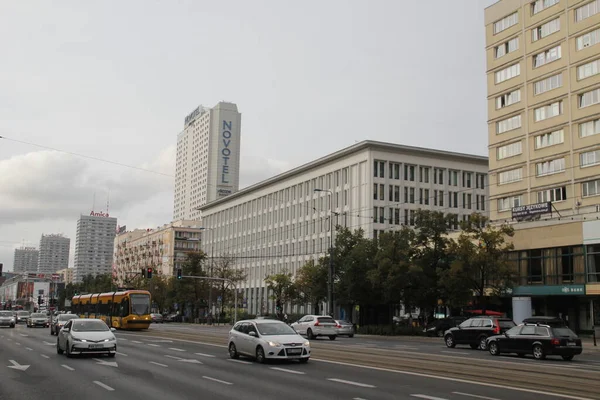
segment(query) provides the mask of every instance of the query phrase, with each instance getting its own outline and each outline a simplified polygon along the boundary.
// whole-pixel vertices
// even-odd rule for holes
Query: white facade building
[[[38,249],[34,247],[23,247],[19,249],[15,249],[14,255],[13,268],[13,272],[17,273],[36,272],[38,263],[39,253]]]
[[[57,271],[68,267],[69,261],[70,243],[70,239],[60,234],[41,235],[37,271],[38,273],[51,274]]]
[[[205,108],[200,106],[185,118],[184,129],[178,136],[177,141],[176,168],[173,220],[185,220],[198,219],[200,214],[197,208],[207,203],[231,194],[237,191],[239,187],[239,171],[241,115],[233,103],[220,102],[214,108]]]
[[[102,213],[97,213],[93,212],[89,215],[81,215],[77,223],[76,242],[74,259],[73,282],[78,283],[82,281],[84,276],[89,274],[96,275],[112,273],[112,265],[114,244],[114,240],[116,233],[117,219],[106,214]]]
[[[457,223],[476,211],[488,215],[487,179],[488,157],[462,154],[372,141],[364,141],[244,189],[224,199],[220,199],[200,207],[203,223],[206,230],[203,246],[207,249],[214,245],[215,256],[226,255],[237,257],[235,265],[246,273],[247,279],[242,286],[249,314],[273,312],[264,281],[267,275],[287,270],[293,274],[310,259],[317,259],[328,251],[330,230],[328,218],[332,210],[336,215],[336,223],[354,230],[361,228],[371,237],[404,224],[413,225],[416,209],[431,209],[455,214]]]

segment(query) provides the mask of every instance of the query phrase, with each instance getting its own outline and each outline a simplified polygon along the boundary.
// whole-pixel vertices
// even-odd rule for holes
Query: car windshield
[[[285,323],[263,323],[257,324],[258,330],[261,335],[269,336],[270,335],[297,335],[296,331]]]
[[[19,316],[28,316],[29,314],[29,312],[25,311],[20,311],[16,314]]]
[[[0,311],[0,317],[11,317],[13,316],[13,312],[9,311]]]
[[[35,313],[30,316],[33,318],[46,318],[46,314],[39,313]]]
[[[58,316],[58,320],[61,321],[66,321],[71,319],[75,319],[79,317],[78,316],[74,314],[61,314]]]
[[[74,321],[72,327],[72,331],[77,332],[94,332],[109,331],[109,328],[106,323],[100,320],[94,320],[90,321]]]
[[[150,296],[146,294],[133,294],[129,297],[131,297],[131,313],[137,315],[144,315],[149,314],[150,310]]]

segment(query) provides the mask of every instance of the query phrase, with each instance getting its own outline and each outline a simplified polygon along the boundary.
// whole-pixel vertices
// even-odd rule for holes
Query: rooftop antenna
[[[110,189],[109,188],[107,195],[107,199],[106,210],[107,216],[109,213],[109,205],[110,193]]]
[[[95,209],[95,204],[96,194],[94,191],[93,198],[93,202],[92,211],[96,210]]]

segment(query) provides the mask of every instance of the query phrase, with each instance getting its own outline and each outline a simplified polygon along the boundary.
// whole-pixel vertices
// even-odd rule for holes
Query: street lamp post
[[[318,188],[313,190],[316,192],[328,192],[330,196],[330,227],[329,250],[329,260],[327,294],[328,300],[327,298],[328,315],[334,316],[335,312],[334,297],[334,275],[333,252],[333,191],[326,189],[318,189]]]

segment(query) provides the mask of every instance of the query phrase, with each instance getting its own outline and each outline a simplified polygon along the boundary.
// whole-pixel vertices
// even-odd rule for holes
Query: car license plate
[[[568,342],[567,345],[570,346],[576,346],[576,342]]]
[[[90,343],[89,348],[94,349],[102,348],[105,347],[101,344],[91,344]]]
[[[298,348],[296,349],[287,349],[287,354],[290,355],[300,355],[302,351],[302,349]]]

